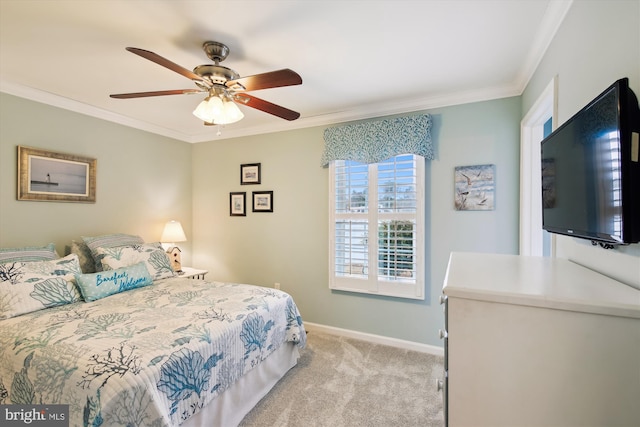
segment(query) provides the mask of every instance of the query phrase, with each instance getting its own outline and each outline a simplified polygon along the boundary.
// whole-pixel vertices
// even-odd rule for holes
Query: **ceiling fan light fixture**
[[[194,115],[206,123],[215,124],[227,124],[234,123],[242,119],[244,116],[243,114],[234,102],[227,99],[222,100],[221,96],[215,95],[211,95],[199,104],[193,112]]]

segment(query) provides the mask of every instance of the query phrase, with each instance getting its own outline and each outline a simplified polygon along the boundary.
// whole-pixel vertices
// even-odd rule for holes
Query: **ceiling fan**
[[[242,113],[236,104],[245,105],[290,121],[295,120],[300,117],[300,113],[261,99],[247,93],[249,91],[296,85],[303,83],[300,75],[289,69],[284,69],[250,76],[242,77],[235,71],[219,64],[226,59],[229,53],[229,49],[225,44],[213,41],[206,41],[202,46],[207,56],[215,63],[197,66],[191,71],[179,65],[152,52],[127,46],[126,50],[167,68],[192,80],[198,89],[183,89],[117,94],[110,94],[110,98],[123,99],[171,95],[190,94],[207,92],[208,96],[198,106],[192,114],[204,121],[205,125],[229,124],[244,118]]]

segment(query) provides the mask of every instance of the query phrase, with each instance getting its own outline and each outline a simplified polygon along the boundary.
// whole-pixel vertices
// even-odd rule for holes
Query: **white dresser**
[[[445,308],[445,330],[440,332],[445,341],[445,374],[443,378],[446,420],[450,427],[467,426],[640,426],[640,291],[566,260],[560,259],[472,253],[452,253],[443,288]]]

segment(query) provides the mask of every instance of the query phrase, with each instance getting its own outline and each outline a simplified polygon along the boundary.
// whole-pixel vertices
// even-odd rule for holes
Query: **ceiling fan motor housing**
[[[193,72],[198,75],[207,80],[213,84],[224,85],[227,81],[231,80],[235,80],[239,78],[239,74],[230,68],[218,65],[207,64],[196,66],[193,70]]]

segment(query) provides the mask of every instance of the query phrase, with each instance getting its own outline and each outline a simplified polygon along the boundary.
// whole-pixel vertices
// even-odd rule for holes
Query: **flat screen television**
[[[541,155],[542,163],[542,184],[543,228],[549,232],[586,239],[605,248],[640,242],[640,166],[639,157],[640,109],[636,95],[629,87],[628,78],[622,78],[614,83],[542,141]]]

